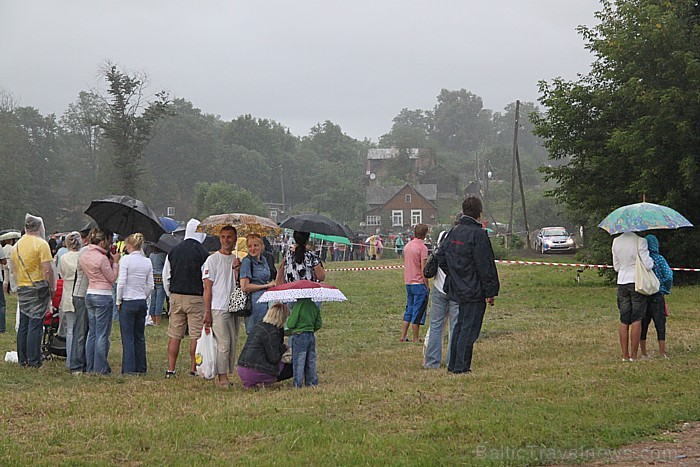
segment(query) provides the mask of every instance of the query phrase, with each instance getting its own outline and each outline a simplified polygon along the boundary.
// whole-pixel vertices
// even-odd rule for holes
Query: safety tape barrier
[[[494,260],[498,264],[527,265],[550,266],[571,267],[595,269],[612,269],[613,265],[598,265],[578,263],[556,263],[533,261],[498,260]],[[389,266],[362,267],[344,268],[336,268],[326,269],[326,271],[355,271],[378,270],[403,269],[404,265],[393,265]],[[700,268],[681,268],[673,267],[672,271],[693,272],[700,272]]]

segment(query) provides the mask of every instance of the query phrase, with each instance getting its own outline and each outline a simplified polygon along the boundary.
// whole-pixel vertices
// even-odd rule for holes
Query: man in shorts
[[[428,226],[424,224],[416,224],[414,231],[414,238],[404,246],[404,282],[406,286],[407,304],[403,318],[401,342],[405,342],[409,340],[407,336],[409,324],[412,330],[412,342],[419,342],[419,327],[425,322],[428,299],[428,279],[424,278],[423,272],[428,256],[428,250],[424,243],[424,239],[428,232]]]
[[[170,303],[169,324],[167,334],[170,339],[168,346],[168,370],[166,370],[166,379],[175,376],[176,363],[179,352],[181,340],[185,337],[186,330],[189,326],[190,346],[190,357],[191,361],[190,374],[194,376],[196,368],[195,352],[197,341],[201,335],[204,317],[202,267],[209,255],[207,251],[201,244],[204,238],[204,234],[199,234],[195,232],[200,222],[192,218],[188,223],[186,229],[185,240],[173,248],[167,256],[163,271],[163,283],[166,294],[170,297]]]
[[[635,291],[636,263],[638,254],[645,268],[650,269],[654,268],[654,262],[649,254],[647,240],[631,232],[626,232],[613,240],[612,246],[613,266],[618,275],[617,280],[618,288],[617,299],[620,316],[619,335],[623,362],[636,360],[641,336],[642,322],[647,310],[647,297]]]

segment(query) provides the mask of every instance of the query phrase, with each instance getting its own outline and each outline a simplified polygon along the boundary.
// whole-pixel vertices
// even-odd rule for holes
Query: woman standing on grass
[[[117,285],[116,302],[119,313],[119,320],[123,350],[122,361],[122,374],[145,374],[147,370],[145,335],[145,319],[147,311],[147,300],[153,290],[154,285],[152,264],[150,260],[145,257],[141,249],[143,244],[144,238],[140,232],[128,236],[125,241],[127,256],[121,261]]]
[[[77,315],[73,303],[73,293],[75,286],[77,275],[78,262],[82,245],[81,236],[79,232],[75,231],[66,236],[63,244],[67,249],[67,253],[62,254],[59,264],[60,275],[63,279],[63,292],[60,307],[65,321],[66,337],[66,366],[70,368],[74,330]]]
[[[112,325],[112,315],[114,303],[112,296],[112,288],[118,276],[120,253],[111,254],[109,250],[112,243],[112,233],[95,228],[90,233],[90,244],[80,257],[79,262],[85,276],[89,282],[85,302],[87,310],[89,329],[86,344],[86,373],[111,374],[111,368],[108,361],[108,356],[110,348],[110,336]]]
[[[670,294],[671,288],[673,284],[673,272],[666,260],[659,252],[659,240],[651,234],[646,236],[648,247],[649,255],[654,262],[653,271],[660,283],[659,292],[648,297],[646,314],[642,320],[642,325],[640,343],[640,349],[642,357],[648,357],[646,345],[646,339],[650,323],[653,320],[656,329],[659,348],[659,355],[663,358],[667,358],[665,342],[666,328],[666,306],[664,296]]]
[[[162,279],[162,273],[167,255],[165,252],[154,246],[149,257],[153,269],[154,287],[153,293],[151,297],[149,313],[153,320],[153,324],[157,326],[160,325],[165,299],[165,292]]]
[[[248,234],[246,238],[248,254],[241,262],[239,276],[240,274],[240,285],[244,292],[251,294],[252,312],[245,320],[246,333],[250,334],[255,326],[262,321],[267,312],[267,303],[257,303],[260,296],[269,288],[274,286],[275,282],[270,280],[271,274],[268,261],[262,254],[264,246],[261,236],[256,234]]]
[[[317,254],[311,251],[307,251],[307,245],[310,236],[309,232],[294,231],[294,235],[295,245],[290,246],[286,253],[278,271],[275,284],[279,285],[303,279],[312,280],[319,282],[325,281],[325,271],[321,262]]]

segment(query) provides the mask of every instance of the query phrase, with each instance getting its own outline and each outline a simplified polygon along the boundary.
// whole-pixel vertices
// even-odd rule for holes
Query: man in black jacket
[[[468,197],[463,201],[462,208],[463,215],[458,225],[453,228],[443,247],[438,250],[437,257],[440,268],[447,272],[444,289],[449,299],[459,302],[459,313],[450,348],[450,363],[447,371],[456,374],[470,372],[474,344],[479,336],[487,303],[493,305],[494,299],[498,294],[500,286],[492,248],[488,235],[479,222],[483,210],[481,200],[476,197]]]

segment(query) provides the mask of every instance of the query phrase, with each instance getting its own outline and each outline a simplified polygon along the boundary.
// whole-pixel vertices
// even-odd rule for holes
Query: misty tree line
[[[33,107],[19,105],[8,90],[2,93],[0,105],[0,159],[4,172],[5,199],[0,208],[4,228],[21,225],[25,211],[43,216],[50,230],[76,229],[86,220],[82,213],[92,199],[111,194],[128,194],[143,200],[159,215],[164,215],[168,206],[174,207],[174,217],[181,219],[224,212],[266,213],[264,202],[285,203],[289,212],[320,212],[357,228],[365,210],[365,171],[367,150],[372,147],[431,148],[438,164],[449,174],[460,174],[462,185],[490,169],[497,179],[509,179],[512,154],[514,103],[499,112],[483,108],[482,98],[464,90],[441,90],[433,110],[403,110],[394,118],[391,130],[376,143],[352,139],[335,123],[328,121],[315,125],[306,136],[295,136],[281,123],[244,114],[230,121],[203,112],[186,99],[171,99],[161,92],[148,99],[145,89],[146,77],[127,73],[108,63],[101,71],[107,85],[107,92],[82,91],[61,116],[43,115]],[[526,115],[537,110],[533,103],[521,105],[520,151],[528,187],[540,187],[538,167],[546,162],[546,155]],[[410,174],[399,171],[385,183],[389,185],[411,180]],[[502,187],[501,205],[507,205],[507,189]],[[477,153],[481,161],[478,169],[475,164]],[[452,207],[440,217],[451,215]]]

